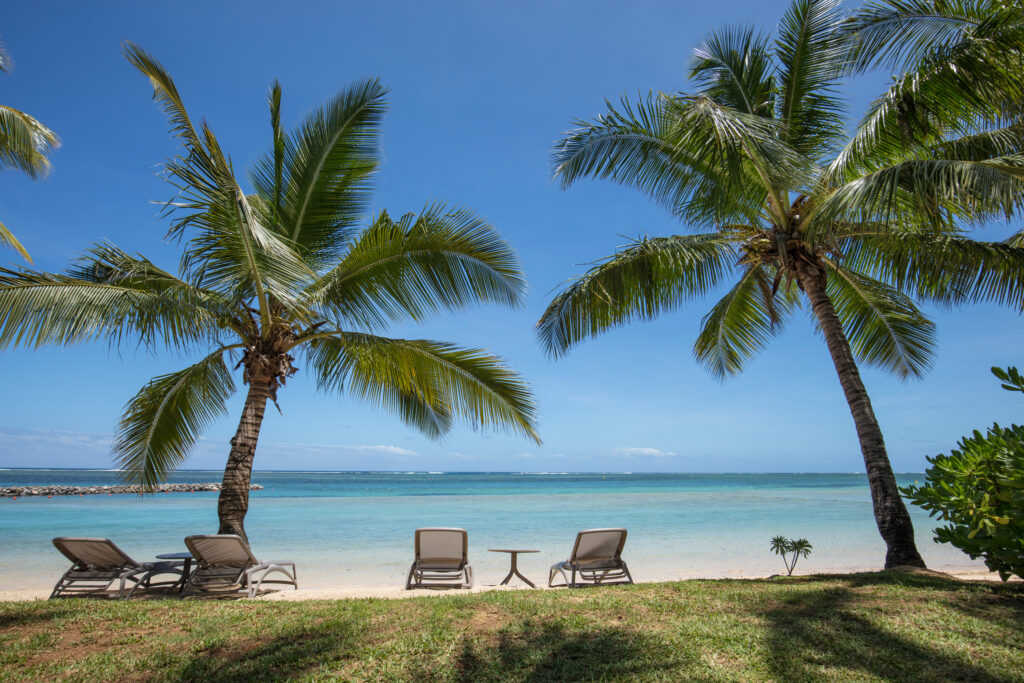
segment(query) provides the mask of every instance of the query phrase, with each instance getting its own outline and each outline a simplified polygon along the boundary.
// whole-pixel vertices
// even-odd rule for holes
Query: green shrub
[[[931,465],[926,472],[924,485],[914,485],[902,488],[901,492],[912,502],[948,524],[935,530],[935,542],[949,543],[975,558],[982,557],[990,570],[998,572],[1004,581],[1012,574],[1024,578],[1024,426],[1014,425],[1005,429],[996,424],[983,436],[977,429],[971,437],[965,437],[950,454],[926,458]]]

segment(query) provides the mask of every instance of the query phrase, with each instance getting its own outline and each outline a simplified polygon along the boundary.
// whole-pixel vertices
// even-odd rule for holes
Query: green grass
[[[695,581],[575,590],[498,592],[395,600],[372,599],[298,602],[140,600],[128,602],[77,600],[0,603],[0,681],[43,680],[235,681],[276,679],[462,681],[624,680],[799,681],[813,680],[1024,681],[1024,585],[967,583],[916,574],[888,573],[767,580]]]

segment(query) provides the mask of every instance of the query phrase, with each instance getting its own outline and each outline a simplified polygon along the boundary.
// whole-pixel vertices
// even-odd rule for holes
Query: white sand
[[[333,600],[337,599],[368,598],[399,599],[428,596],[438,596],[497,591],[513,591],[532,590],[524,584],[504,586],[500,585],[478,585],[470,590],[455,590],[447,589],[429,590],[425,589],[405,590],[399,585],[343,585],[290,590],[270,591],[255,599],[267,601]],[[43,600],[47,599],[51,589],[28,589],[26,590],[0,591],[0,602]],[[1001,580],[997,573],[980,570],[947,574],[932,572],[933,574],[968,581],[988,581],[997,582]],[[756,576],[738,576],[731,574],[727,576],[688,576],[681,579],[745,579],[768,578],[768,575]],[[538,583],[537,590],[551,590],[541,583]],[[1022,580],[1014,577],[1010,580],[1018,582]],[[655,582],[639,581],[636,583],[657,583]]]

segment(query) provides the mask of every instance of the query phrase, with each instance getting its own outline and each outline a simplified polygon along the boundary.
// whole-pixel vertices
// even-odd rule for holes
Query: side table
[[[501,552],[511,554],[511,567],[509,572],[500,585],[507,585],[513,576],[517,576],[532,588],[537,587],[533,583],[518,571],[517,560],[518,553],[536,553],[541,551],[532,549],[488,549],[489,552]]]
[[[157,559],[170,560],[184,560],[181,582],[181,586],[179,589],[179,593],[183,592],[190,574],[193,557],[190,552],[179,552],[177,553],[168,553],[155,556]]]

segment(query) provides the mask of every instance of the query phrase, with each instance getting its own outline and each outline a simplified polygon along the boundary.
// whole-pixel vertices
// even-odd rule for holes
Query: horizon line
[[[461,470],[439,471],[398,469],[394,470],[309,470],[253,469],[251,473],[316,474],[422,474],[433,475],[456,474],[529,474],[552,475],[587,474],[611,474],[634,475],[668,474],[675,475],[772,475],[776,474],[799,475],[867,475],[866,471],[685,471],[620,471],[588,470],[566,471],[484,470]],[[104,472],[117,473],[125,470],[110,468],[32,467],[0,467],[0,471],[55,471],[78,472]],[[175,469],[173,473],[192,472],[222,472],[222,469],[183,469]],[[897,475],[923,474],[924,472],[907,471],[893,473]]]

